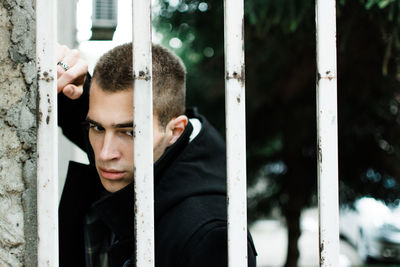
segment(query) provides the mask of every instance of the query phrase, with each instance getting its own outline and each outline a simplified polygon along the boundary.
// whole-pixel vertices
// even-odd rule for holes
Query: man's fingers
[[[57,84],[57,90],[59,94],[62,91],[68,97],[72,99],[78,99],[82,94],[83,90],[83,86],[88,69],[87,63],[81,59],[78,50],[71,50],[66,46],[57,44],[57,64]]]
[[[76,86],[71,84],[64,87],[63,92],[63,94],[67,96],[68,98],[73,99],[77,99],[82,95],[83,91],[83,86]]]
[[[57,53],[56,57],[57,59],[57,63],[63,60],[66,55],[67,55],[70,50],[67,46],[63,45],[61,45],[57,43]],[[58,78],[66,71],[61,67],[63,66],[57,65],[57,78]]]
[[[68,48],[67,46],[63,45],[57,44],[57,63],[61,61],[65,56],[67,52]],[[65,72],[63,68],[59,65],[57,65],[57,79]],[[58,90],[58,94],[60,91],[61,90]]]
[[[74,85],[78,87],[83,86],[88,69],[88,65],[83,60],[79,59],[75,64],[61,75],[58,79],[57,84],[58,92],[59,92],[64,89],[67,85]]]
[[[57,62],[63,64],[58,64],[57,67],[57,78],[60,78],[68,69],[73,67],[78,61],[80,59],[80,55],[78,51],[79,50],[70,50],[66,47],[61,50],[60,52],[60,56],[62,55],[64,56],[59,58],[57,55]],[[63,49],[67,48],[65,49],[68,49],[68,51],[64,50]]]

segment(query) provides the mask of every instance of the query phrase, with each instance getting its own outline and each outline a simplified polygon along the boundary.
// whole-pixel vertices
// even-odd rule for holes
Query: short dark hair
[[[186,70],[182,60],[171,51],[160,45],[152,44],[152,66],[153,88],[153,111],[158,117],[161,126],[164,128],[170,120],[185,113],[186,74]],[[93,78],[99,87],[103,90],[109,92],[116,92],[130,89],[133,83],[132,62],[132,43],[128,43],[116,47],[106,53],[100,58],[95,67],[93,74]]]

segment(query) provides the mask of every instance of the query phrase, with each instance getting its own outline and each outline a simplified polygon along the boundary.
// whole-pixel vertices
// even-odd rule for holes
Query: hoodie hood
[[[155,192],[155,214],[156,220],[161,217],[167,211],[185,199],[189,197],[201,195],[226,195],[226,172],[225,147],[224,142],[218,133],[209,123],[204,117],[197,114],[192,114],[195,115],[190,117],[199,119],[202,124],[202,128],[196,138],[186,145],[176,157],[169,158],[168,151],[165,154],[165,158],[159,160],[165,160],[169,167],[160,175],[155,176],[156,181]],[[158,166],[155,164],[156,171]],[[184,139],[189,137],[183,136]]]

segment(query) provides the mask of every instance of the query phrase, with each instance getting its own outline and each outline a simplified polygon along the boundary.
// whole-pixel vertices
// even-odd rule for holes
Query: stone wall
[[[0,266],[36,266],[36,132],[37,128],[36,113],[37,98],[36,93],[37,86],[35,64],[35,22],[34,1],[28,0],[0,0],[0,7]]]

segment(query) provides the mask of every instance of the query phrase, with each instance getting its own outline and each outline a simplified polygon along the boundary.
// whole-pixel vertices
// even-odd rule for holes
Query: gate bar
[[[38,239],[38,266],[58,266],[59,255],[58,246],[58,150],[57,127],[57,86],[56,45],[56,1],[50,0],[36,0],[36,46],[38,81],[39,110],[38,114],[37,151],[37,217]]]
[[[228,232],[228,267],[242,267],[247,266],[247,212],[246,189],[246,149],[245,116],[245,80],[243,20],[244,6],[243,0],[224,0],[224,16],[225,58],[225,90],[226,98],[225,102],[226,114],[226,131],[227,153],[227,198]]]
[[[316,22],[317,60],[317,70],[318,74],[317,83],[317,117],[318,149],[318,193],[319,215],[319,240],[320,266],[339,266],[339,222],[338,199],[338,164],[337,111],[337,78],[336,55],[336,5],[335,0],[317,0],[316,5]]]
[[[152,87],[152,50],[151,33],[152,29],[151,18],[151,1],[147,0],[133,0],[133,20],[132,31],[133,43],[134,99],[133,113],[134,115],[134,157],[135,209],[136,261],[136,267],[154,267],[154,214],[153,171],[153,128]]]

